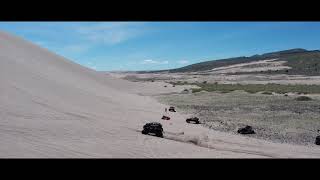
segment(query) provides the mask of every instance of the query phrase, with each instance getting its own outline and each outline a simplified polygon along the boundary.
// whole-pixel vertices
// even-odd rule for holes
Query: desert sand
[[[0,158],[7,158],[141,158],[269,158],[302,158],[309,157],[320,158],[320,152],[319,147],[313,146],[303,146],[277,143],[210,130],[204,127],[185,123],[186,114],[171,113],[172,121],[161,121],[165,105],[146,95],[163,90],[164,94],[172,90],[163,88],[163,84],[131,82],[107,75],[84,67],[22,39],[4,32],[0,32],[0,148]],[[140,131],[145,123],[154,121],[160,122],[164,125],[165,138],[142,135]]]
[[[270,59],[268,60],[263,60],[247,63],[241,63],[234,65],[225,66],[217,68],[212,69],[211,71],[207,71],[207,72],[211,72],[214,74],[235,73],[238,72],[256,72],[272,70],[273,71],[285,69],[290,69],[290,67],[282,65],[287,61],[274,61],[278,59]]]

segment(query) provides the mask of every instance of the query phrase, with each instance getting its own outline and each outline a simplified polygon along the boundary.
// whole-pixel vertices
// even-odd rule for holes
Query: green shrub
[[[186,82],[177,83],[173,83],[173,85],[195,85],[208,92],[212,92],[215,91],[217,92],[228,91],[228,92],[236,90],[241,90],[245,91],[249,93],[253,93],[262,92],[262,94],[266,94],[270,95],[271,92],[282,94],[284,94],[290,92],[294,92],[300,94],[316,94],[320,93],[320,85],[292,85],[272,84],[273,83],[267,84],[219,84],[216,82],[212,84],[213,83],[205,83],[201,82],[189,83],[185,81]]]
[[[265,91],[260,94],[271,95],[272,95],[272,92],[266,91]]]
[[[230,90],[225,90],[221,91],[221,93],[229,93],[233,91]]]
[[[309,97],[305,96],[300,96],[296,98],[295,99],[295,100],[300,101],[309,101],[313,100]]]
[[[244,90],[247,92],[251,94],[254,94],[258,91],[252,90]]]
[[[202,89],[200,88],[192,88],[191,91],[192,89],[192,93],[194,93],[202,91]]]

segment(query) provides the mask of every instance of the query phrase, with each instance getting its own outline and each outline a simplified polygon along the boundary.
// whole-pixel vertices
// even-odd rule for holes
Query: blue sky
[[[251,55],[293,48],[304,48],[310,50],[320,49],[320,22],[0,22],[0,30],[6,31],[22,37],[80,64],[100,71],[123,70],[151,70],[181,67],[186,65],[203,61],[240,56],[251,56]]]

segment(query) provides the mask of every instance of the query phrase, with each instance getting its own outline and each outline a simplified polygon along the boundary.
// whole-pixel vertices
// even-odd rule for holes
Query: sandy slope
[[[231,157],[320,157],[319,147],[307,147],[277,144],[228,134],[211,131],[200,126],[185,124],[183,115],[177,114],[172,114],[172,121],[162,122],[166,132],[164,139],[141,135],[140,131],[144,123],[151,121],[160,121],[164,107],[152,98],[135,94],[139,89],[144,90],[139,84],[118,79],[101,74],[76,64],[28,42],[0,31],[0,157],[115,157],[119,158],[170,157],[218,157],[222,158]],[[190,139],[198,145],[184,143]],[[147,90],[155,86],[149,84]],[[185,134],[179,135],[180,131]]]
[[[263,60],[246,63],[241,63],[233,65],[225,66],[217,68],[215,68],[207,72],[211,72],[215,74],[226,73],[246,72],[256,72],[269,71],[269,70],[273,71],[285,69],[291,69],[290,67],[282,65],[287,62],[285,61],[275,61],[278,59],[270,59],[268,60]]]

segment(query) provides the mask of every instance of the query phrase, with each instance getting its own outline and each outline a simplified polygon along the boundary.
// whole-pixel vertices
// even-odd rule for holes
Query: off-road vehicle
[[[175,107],[170,107],[169,110],[171,112],[176,112]]]
[[[237,132],[241,134],[255,134],[255,133],[251,126],[247,126],[243,128],[240,128]]]
[[[154,135],[155,136],[163,138],[163,129],[161,124],[156,122],[150,122],[152,123],[148,123],[143,126],[142,134]]]
[[[317,136],[315,142],[316,145],[320,145],[320,136]]]
[[[161,119],[164,120],[170,120],[170,117],[163,115]]]
[[[195,117],[192,117],[185,120],[187,121],[185,122],[189,123],[200,124],[199,118]]]

